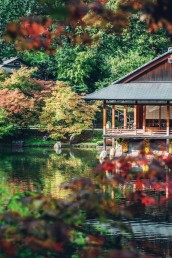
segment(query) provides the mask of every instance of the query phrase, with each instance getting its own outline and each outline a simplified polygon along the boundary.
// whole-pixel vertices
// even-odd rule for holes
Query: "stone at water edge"
[[[54,150],[56,151],[61,149],[62,145],[60,141],[56,142],[54,146]]]

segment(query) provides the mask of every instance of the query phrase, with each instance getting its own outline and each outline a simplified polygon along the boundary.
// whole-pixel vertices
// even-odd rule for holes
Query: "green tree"
[[[22,58],[28,65],[30,67],[35,67],[37,68],[33,75],[35,78],[43,80],[56,80],[57,78],[57,63],[55,55],[46,54],[45,52],[41,51],[36,51],[38,52],[32,51],[25,51],[23,52],[19,52],[18,56]]]
[[[96,82],[104,78],[106,71],[105,72],[106,67],[101,67],[103,61],[96,48],[85,47],[78,44],[76,47],[71,48],[69,44],[64,44],[63,48],[58,49],[56,54],[57,68],[57,79],[69,83],[74,91],[79,93],[84,92],[90,92],[96,90],[95,85]]]
[[[31,75],[36,69],[23,68],[14,71],[14,73],[7,77],[3,79],[0,83],[0,96],[1,94],[0,103],[0,107],[6,110],[8,118],[11,123],[21,127],[22,126],[36,125],[39,124],[39,116],[41,111],[44,104],[43,98],[44,94],[44,90],[46,90],[46,94],[51,91],[44,88],[44,82],[40,82],[33,79]]]
[[[71,47],[69,43],[64,43],[61,48],[57,48],[56,56],[57,78],[59,80],[65,81],[70,84],[73,90],[77,92],[92,92],[99,88],[102,88],[149,61],[166,51],[167,51],[167,47],[171,45],[171,40],[168,34],[162,29],[158,30],[157,32],[151,33],[148,32],[145,22],[139,20],[139,14],[134,14],[130,20],[130,24],[120,35],[110,34],[103,30],[99,31],[100,40],[90,46],[78,45]]]
[[[11,135],[16,131],[17,127],[18,126],[13,125],[15,124],[10,123],[8,118],[7,113],[4,109],[0,108],[0,139],[1,139],[5,136]]]
[[[76,135],[80,134],[84,130],[90,128],[96,112],[98,111],[98,107],[94,104],[88,106],[85,101],[81,99],[81,97],[71,90],[71,89],[66,83],[62,82],[57,82],[57,86],[52,90],[52,97],[45,99],[45,106],[42,113],[41,118],[41,123],[50,134],[53,139],[57,139],[66,138],[72,135]]]
[[[0,25],[1,23],[0,30],[0,61],[1,63],[3,58],[9,58],[16,55],[17,54],[16,50],[13,45],[6,44],[6,43],[3,38],[3,35],[6,27],[9,22],[16,20],[21,17],[24,16],[29,16],[35,14],[39,14],[41,11],[41,7],[39,6],[37,1],[33,0],[24,0],[26,1],[20,0],[1,0],[0,3]]]
[[[5,78],[6,80],[9,76],[9,75],[6,71],[5,69],[0,69],[0,83],[5,81]]]
[[[97,87],[101,88],[109,84],[130,72],[149,61],[161,54],[167,51],[167,47],[171,45],[171,41],[170,37],[163,29],[159,29],[157,32],[151,33],[148,32],[145,22],[139,20],[139,14],[134,14],[130,20],[130,26],[124,30],[120,36],[114,35],[107,35],[106,32],[102,32],[101,39],[97,46],[97,51],[101,57],[101,60],[105,60],[102,63],[103,69],[108,71],[107,75],[104,72],[104,78],[96,83]]]
[[[14,70],[14,72],[2,82],[1,81],[0,88],[7,88],[11,90],[18,89],[23,93],[30,96],[31,94],[32,96],[32,90],[36,90],[35,89],[39,90],[39,86],[40,87],[32,77],[32,75],[35,70],[36,69],[29,69],[25,67],[22,67],[22,68],[18,70]]]

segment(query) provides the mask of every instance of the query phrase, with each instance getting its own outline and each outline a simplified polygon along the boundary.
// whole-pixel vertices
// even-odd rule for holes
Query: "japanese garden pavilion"
[[[132,139],[130,138],[139,139],[172,139],[172,48],[169,48],[167,52],[142,66],[116,81],[111,85],[100,90],[85,96],[84,100],[101,100],[104,102],[103,111],[103,134],[104,138],[115,138]],[[115,105],[123,105],[124,109],[124,121],[123,126],[116,127],[115,114]],[[128,125],[127,120],[127,109],[129,106],[134,108],[134,120],[133,125]],[[110,105],[112,110],[112,124],[111,128],[107,128],[107,105]]]

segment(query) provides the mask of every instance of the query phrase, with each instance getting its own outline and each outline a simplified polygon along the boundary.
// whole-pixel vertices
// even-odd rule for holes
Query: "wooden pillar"
[[[127,126],[127,105],[125,105],[124,108],[124,128],[128,127]]]
[[[167,109],[167,136],[171,135],[170,134],[170,107],[168,104]]]
[[[112,129],[116,128],[115,127],[115,105],[112,105]]]
[[[161,129],[161,105],[159,108],[159,129]]]
[[[106,133],[106,127],[107,119],[106,106],[106,101],[104,101],[103,110],[103,135],[107,134]]]
[[[112,105],[112,129],[116,128],[115,127],[115,105]],[[112,138],[112,148],[115,148],[115,140],[116,139]]]
[[[134,127],[137,128],[137,105],[134,105]]]
[[[143,106],[143,130],[146,131],[146,106]]]

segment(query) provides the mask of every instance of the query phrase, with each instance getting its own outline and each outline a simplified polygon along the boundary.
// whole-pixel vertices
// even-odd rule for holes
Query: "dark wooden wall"
[[[168,57],[166,60],[159,64],[146,71],[134,78],[129,81],[132,82],[145,82],[162,81],[166,82],[168,81],[172,81],[172,64],[168,63]]]
[[[143,127],[143,106],[139,105],[138,107],[137,105],[137,110],[136,125],[137,130],[138,129],[142,129]]]

